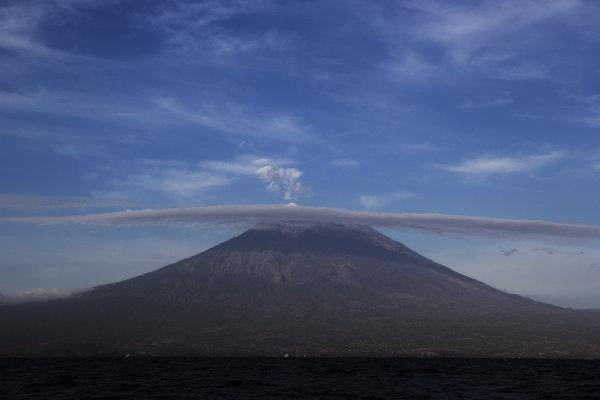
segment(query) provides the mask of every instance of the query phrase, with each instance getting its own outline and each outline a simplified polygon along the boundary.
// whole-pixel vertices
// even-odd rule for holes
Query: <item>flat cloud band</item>
[[[539,220],[506,219],[429,213],[381,213],[321,207],[309,207],[290,205],[229,205],[219,206],[138,210],[71,216],[43,217],[1,217],[0,223],[61,224],[137,225],[142,224],[224,224],[228,225],[267,222],[295,221],[347,223],[352,224],[364,224],[382,228],[407,229],[446,235],[481,235],[514,236],[530,235],[539,236],[552,236],[579,239],[600,239],[600,227],[591,225],[565,224]]]

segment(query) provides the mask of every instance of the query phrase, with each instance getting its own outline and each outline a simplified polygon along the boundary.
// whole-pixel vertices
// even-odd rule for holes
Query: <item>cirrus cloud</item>
[[[485,155],[456,164],[443,166],[442,168],[447,171],[461,174],[477,176],[485,176],[497,174],[508,174],[528,172],[541,168],[564,157],[564,153],[556,151],[552,153],[531,155],[516,157],[497,157]]]

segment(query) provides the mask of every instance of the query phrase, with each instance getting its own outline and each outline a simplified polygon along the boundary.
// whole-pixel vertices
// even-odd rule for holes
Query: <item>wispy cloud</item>
[[[229,176],[200,168],[192,162],[167,159],[140,159],[109,164],[97,169],[91,176],[95,183],[94,197],[110,201],[148,205],[194,205],[201,204],[208,198],[214,196],[217,191],[230,185],[233,181]]]
[[[375,195],[363,195],[359,197],[359,202],[363,208],[368,209],[373,209],[382,208],[399,200],[413,198],[416,196],[414,193],[406,191],[397,191],[392,193]]]
[[[39,24],[48,11],[43,4],[30,3],[25,5],[0,7],[0,48],[8,51],[17,52],[29,56],[57,56],[59,52],[48,47],[36,39],[35,35]]]
[[[451,4],[444,2],[417,2],[412,4],[423,13],[424,18],[416,33],[425,38],[447,45],[457,60],[469,57],[472,52],[492,44],[503,36],[512,34],[539,22],[554,18],[561,18],[570,14],[582,5],[581,1],[561,0],[554,1],[532,0],[519,1],[513,0],[500,3],[489,1],[459,5]]]
[[[590,96],[577,96],[576,98],[583,106],[583,111],[582,115],[574,118],[575,121],[583,125],[593,128],[600,128],[600,95],[594,95]]]
[[[469,109],[488,108],[498,107],[508,105],[513,103],[514,99],[510,95],[506,94],[501,95],[487,98],[476,100],[470,100],[462,104],[461,108],[465,109]]]
[[[442,168],[447,171],[466,175],[481,176],[497,175],[530,172],[562,159],[565,155],[561,152],[552,152],[546,154],[530,155],[515,157],[498,157],[487,155],[464,161],[458,164],[443,166]]]
[[[358,161],[350,159],[335,159],[330,162],[330,164],[336,167],[346,168],[347,167],[357,167],[361,164]]]
[[[591,225],[566,224],[540,220],[508,219],[439,214],[393,213],[380,213],[361,211],[352,211],[335,208],[320,208],[285,205],[243,205],[239,206],[220,206],[145,210],[58,217],[0,217],[0,223],[53,224],[93,224],[116,225],[161,224],[204,224],[245,225],[260,222],[303,221],[321,223],[327,222],[357,224],[365,224],[383,228],[406,229],[446,235],[478,236],[482,235],[511,236],[552,236],[575,239],[600,239],[600,227]]]
[[[584,125],[594,128],[599,128],[600,126],[600,109],[596,111],[595,110],[591,112],[591,113],[584,117],[577,118],[577,121]]]
[[[430,80],[438,75],[441,70],[441,67],[433,63],[428,62],[418,55],[414,53],[408,53],[394,56],[392,60],[385,64],[384,64],[383,68],[389,75],[393,79],[402,81],[417,82],[422,82]]]
[[[113,173],[115,168],[117,173],[110,183],[110,190],[129,194],[124,197],[142,198],[159,195],[167,198],[184,200],[194,198],[230,184],[232,180],[224,175],[201,169],[191,163],[177,160],[149,159],[143,159],[127,165],[110,169]],[[124,170],[125,173],[119,172]]]
[[[415,13],[415,19],[408,23],[405,19],[401,28],[391,22],[382,25],[386,36],[391,39],[392,47],[395,40],[403,50],[400,56],[394,57],[390,65],[395,66],[396,76],[406,79],[428,81],[432,78],[448,71],[447,66],[463,69],[471,69],[493,78],[507,80],[535,80],[552,78],[545,65],[530,55],[535,48],[534,38],[523,42],[522,35],[531,30],[544,29],[543,23],[549,21],[563,21],[580,11],[583,3],[579,1],[560,0],[554,1],[528,0],[521,1],[510,0],[502,2],[487,1],[463,3],[459,4],[440,1],[411,2],[405,5]],[[434,62],[427,60],[418,49],[433,47],[440,49],[440,57]]]
[[[92,176],[97,182],[94,197],[108,204],[119,203],[134,203],[146,205],[162,205],[175,204],[180,206],[201,204],[208,199],[219,195],[223,189],[239,183],[241,179],[251,178],[265,183],[267,191],[280,193],[285,200],[295,200],[300,197],[309,195],[313,192],[301,182],[302,171],[294,166],[293,160],[283,158],[261,157],[253,155],[244,155],[233,159],[223,160],[205,160],[197,162],[173,159],[145,159],[116,163],[97,170]]]
[[[157,171],[150,173],[135,174],[127,178],[125,182],[127,186],[132,186],[150,191],[154,191],[169,195],[173,195],[181,197],[188,197],[195,196],[208,190],[228,185],[230,182],[229,178],[201,171],[196,171],[184,169],[170,169],[162,171]]]
[[[253,35],[239,31],[233,31],[226,26],[226,22],[234,17],[262,12],[272,7],[270,1],[263,0],[255,1],[238,0],[229,2],[217,1],[205,1],[201,2],[187,1],[182,1],[175,3],[165,3],[143,17],[144,22],[158,30],[166,36],[166,52],[189,56],[196,55],[203,56],[203,62],[215,62],[221,58],[252,53],[266,49],[273,50],[281,50],[287,48],[289,42],[279,33],[274,31]]]
[[[140,116],[145,103],[136,99],[129,102],[120,97],[103,95],[97,96],[70,91],[51,91],[43,89],[37,89],[32,91],[0,91],[0,113],[7,115],[25,115],[25,120],[31,119],[31,115],[40,116],[48,115],[66,117],[77,119],[90,119],[96,122],[109,120],[125,121],[133,115]]]
[[[147,19],[159,26],[174,30],[182,29],[191,30],[199,29],[216,22],[228,19],[235,15],[252,12],[261,8],[267,3],[263,1],[254,1],[238,0],[229,2],[215,1],[208,0],[200,3],[191,1],[182,1],[171,4],[165,4],[158,8],[152,15],[148,15]]]
[[[61,299],[70,297],[88,289],[68,289],[46,288],[31,289],[33,290],[5,293],[0,293],[0,305],[5,304],[14,304],[36,302],[47,301]]]
[[[301,142],[313,139],[308,127],[303,124],[296,117],[285,114],[263,114],[238,105],[229,104],[219,107],[213,104],[204,104],[192,109],[186,108],[171,98],[162,98],[157,103],[160,108],[175,117],[190,123],[217,130],[223,133],[243,137],[253,137],[277,140],[287,142]]]

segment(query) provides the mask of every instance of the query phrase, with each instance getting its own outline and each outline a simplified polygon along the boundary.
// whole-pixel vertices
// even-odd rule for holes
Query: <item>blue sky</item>
[[[70,215],[131,209],[246,204],[289,204],[390,212],[439,213],[600,225],[600,57],[600,4],[593,1],[332,1],[292,2],[258,1],[2,1],[0,20],[0,216]],[[28,290],[39,287],[74,288],[122,279],[197,252],[238,231],[231,227],[173,226],[135,227],[39,226],[0,224],[0,291]],[[390,234],[434,259],[504,289],[561,304],[600,308],[600,255],[594,242],[507,238],[481,239],[431,236],[394,230]]]

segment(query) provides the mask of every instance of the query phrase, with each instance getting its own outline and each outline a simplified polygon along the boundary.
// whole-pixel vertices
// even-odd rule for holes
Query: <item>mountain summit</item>
[[[0,325],[10,328],[0,331],[0,355],[63,354],[67,355],[106,354],[248,355],[360,355],[413,356],[433,355],[492,356],[600,357],[600,340],[596,334],[600,321],[597,313],[563,309],[502,292],[432,261],[367,226],[299,223],[259,225],[202,253],[132,279],[98,287],[68,299],[0,307]]]

